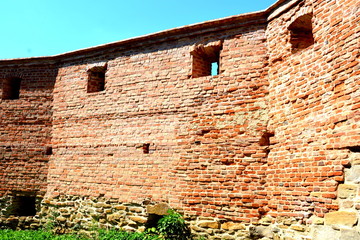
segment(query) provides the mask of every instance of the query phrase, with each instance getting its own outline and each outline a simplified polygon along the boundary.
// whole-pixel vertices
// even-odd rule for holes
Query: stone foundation
[[[39,216],[38,215],[32,216],[17,216],[14,212],[14,201],[16,194],[11,195],[6,195],[0,198],[0,229],[5,229],[7,228],[19,230],[22,229],[30,229],[34,230],[42,227]],[[41,196],[35,196],[35,207],[34,211],[39,212],[40,210],[42,198]]]
[[[157,204],[148,200],[141,203],[123,203],[116,199],[109,199],[101,197],[59,196],[54,198],[47,198],[37,203],[38,214],[34,216],[7,216],[0,218],[0,224],[2,228],[23,229],[37,229],[41,228],[55,231],[57,234],[76,232],[88,233],[99,228],[108,229],[120,229],[128,231],[144,231],[146,227],[156,224],[151,216],[159,214],[159,218],[171,207],[165,203]],[[258,239],[291,240],[336,240],[340,239],[347,240],[360,239],[358,216],[358,201],[353,193],[357,190],[358,185],[344,184],[339,186],[339,201],[342,207],[339,211],[329,213],[323,218],[313,216],[308,219],[266,216],[259,220],[248,223],[229,221],[225,219],[197,216],[184,216],[190,226],[193,234],[208,239],[220,240],[225,239],[243,240]],[[2,215],[6,212],[12,197],[4,197],[0,200]]]

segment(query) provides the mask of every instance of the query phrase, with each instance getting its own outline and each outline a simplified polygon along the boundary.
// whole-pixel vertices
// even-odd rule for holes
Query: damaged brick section
[[[280,0],[266,10],[197,24],[52,57],[6,60],[0,60],[0,225],[15,228],[37,228],[53,218],[59,233],[76,229],[90,229],[95,226],[123,228],[129,230],[142,230],[154,224],[164,214],[153,210],[175,208],[182,212],[195,233],[211,239],[357,239],[360,209],[359,187],[360,181],[360,103],[359,64],[360,4],[355,0]]]

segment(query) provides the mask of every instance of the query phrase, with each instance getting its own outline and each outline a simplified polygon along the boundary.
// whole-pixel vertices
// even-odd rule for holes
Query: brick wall
[[[273,215],[290,215],[302,217],[309,217],[313,213],[318,216],[322,216],[329,211],[337,210],[336,192],[338,184],[344,182],[344,169],[349,163],[348,148],[352,146],[358,146],[360,141],[359,114],[359,34],[359,5],[352,1],[306,1],[301,2],[290,10],[278,16],[270,21],[267,30],[267,36],[269,51],[269,128],[276,134],[271,140],[271,148],[268,159],[267,184],[266,190],[270,199],[269,204]],[[292,48],[289,26],[298,19],[306,15],[312,15],[311,21],[314,44],[294,52]]]
[[[35,65],[27,66],[23,63],[19,64],[15,64],[0,65],[0,85],[4,86],[16,78],[21,79],[19,95],[19,99],[1,99],[0,104],[0,176],[0,196],[11,191],[17,191],[33,194],[37,192],[42,196],[46,190],[46,181],[48,169],[49,153],[51,146],[52,112],[52,94],[57,73],[56,69],[52,65],[39,63]],[[6,88],[0,87],[0,96],[6,96]]]
[[[123,219],[113,219],[131,206],[139,207],[139,226],[144,227],[145,205],[164,202],[185,212],[195,231],[228,239],[239,239],[250,236],[301,237],[319,239],[326,232],[333,237],[348,236],[348,230],[332,230],[331,225],[355,226],[358,218],[359,136],[360,97],[359,82],[359,15],[360,5],[354,0],[279,1],[266,11],[204,23],[48,58],[0,61],[1,93],[9,89],[8,81],[13,77],[21,78],[19,99],[1,99],[0,171],[2,184],[0,193],[8,200],[9,191],[28,191],[46,193],[40,213],[45,220],[60,208],[59,226],[79,226],[73,218],[79,208],[83,210],[81,222],[90,218],[85,202],[98,209],[105,204],[107,211],[95,217],[104,227],[115,222],[119,228]],[[219,62],[219,74],[212,76],[209,71],[211,62]],[[137,225],[131,219],[135,213],[129,211],[124,217],[131,228]],[[351,223],[335,221],[344,217],[351,219]]]
[[[237,28],[216,34],[202,34],[160,44],[130,49],[112,54],[108,57],[64,64],[59,70],[54,92],[53,151],[52,160],[50,164],[47,195],[52,196],[58,194],[76,194],[95,196],[115,197],[123,201],[141,202],[147,199],[170,202],[174,207],[182,207],[194,214],[203,214],[211,216],[224,216],[235,211],[229,206],[239,201],[237,209],[242,209],[239,193],[247,196],[246,208],[255,209],[255,217],[261,200],[250,200],[254,188],[261,187],[261,175],[264,175],[264,151],[258,142],[267,125],[265,97],[267,90],[266,68],[265,25]],[[220,41],[222,46],[220,57],[220,75],[214,76],[192,77],[193,56],[190,51],[199,44],[211,45]],[[92,67],[107,65],[104,91],[90,93],[86,93],[88,72]],[[143,144],[149,144],[149,153],[144,153]],[[221,210],[223,205],[227,205],[228,210]],[[254,185],[245,189],[241,185]],[[199,201],[199,193],[205,199]],[[240,54],[232,48],[239,49]]]

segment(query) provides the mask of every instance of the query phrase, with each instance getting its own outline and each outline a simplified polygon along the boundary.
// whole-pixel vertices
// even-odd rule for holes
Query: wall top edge
[[[4,59],[0,59],[0,65],[25,64],[23,63],[47,65],[57,64],[57,62],[69,57],[85,55],[92,52],[101,51],[134,43],[150,41],[155,42],[162,41],[162,38],[171,37],[177,38],[176,36],[182,37],[196,35],[196,31],[201,30],[201,34],[207,31],[205,30],[213,31],[220,30],[218,31],[224,30],[224,26],[227,24],[236,23],[245,23],[246,21],[257,20],[261,23],[265,23],[289,8],[289,5],[302,0],[279,0],[265,10],[264,10],[236,15],[202,22],[183,26],[165,30],[153,33],[108,43],[86,48],[76,50],[55,55],[24,58]]]

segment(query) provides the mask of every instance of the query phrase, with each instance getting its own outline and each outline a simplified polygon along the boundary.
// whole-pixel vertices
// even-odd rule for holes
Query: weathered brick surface
[[[266,68],[265,25],[258,25],[248,32],[248,28],[238,28],[215,35],[201,35],[156,45],[156,51],[152,45],[117,53],[95,61],[107,62],[105,92],[86,93],[87,70],[92,67],[93,59],[64,65],[59,70],[54,92],[53,147],[54,155],[49,167],[48,188],[48,195],[64,194],[115,197],[123,201],[141,202],[149,198],[155,201],[166,200],[173,206],[185,208],[189,213],[216,216],[227,215],[236,211],[229,206],[235,203],[240,204],[235,208],[240,211],[243,205],[251,209],[255,208],[253,215],[257,217],[257,209],[261,204],[258,199],[265,198],[252,191],[261,191],[261,180],[264,176],[264,150],[258,143],[262,132],[266,129],[267,119],[265,99],[267,82],[265,72]],[[221,75],[191,78],[192,67],[191,47],[205,39],[209,42],[223,40],[220,58]],[[150,154],[144,154],[142,148],[144,143],[150,143]],[[234,52],[232,48],[237,48],[242,53]]]
[[[0,65],[0,85],[2,86],[5,79],[16,77],[21,78],[20,98],[12,100],[0,100],[0,196],[9,191],[39,192],[45,192],[49,157],[46,153],[47,147],[51,146],[52,116],[52,94],[57,73],[57,69],[50,64],[25,66],[25,64],[18,64],[14,63],[9,66]],[[0,95],[2,95],[2,88],[0,88]]]
[[[0,61],[0,78],[3,82],[10,77],[19,77],[23,79],[18,100],[1,100],[0,170],[1,178],[0,196],[6,197],[10,190],[46,192],[45,199],[55,199],[59,205],[62,199],[96,199],[115,199],[119,202],[139,204],[165,202],[172,207],[182,209],[190,219],[195,231],[222,234],[228,230],[226,239],[245,237],[243,229],[262,229],[270,232],[271,226],[277,224],[276,236],[281,237],[283,232],[292,236],[306,236],[311,232],[303,223],[319,225],[313,235],[320,234],[324,221],[318,220],[328,213],[351,208],[356,223],[358,206],[358,177],[360,131],[359,46],[360,24],[360,4],[355,0],[336,0],[281,1],[265,11],[185,27],[104,46],[52,57]],[[205,76],[209,71],[206,63],[219,60],[219,75]],[[112,222],[117,216],[109,212],[102,221]],[[264,215],[259,228],[249,228],[249,223],[257,223]],[[132,218],[144,225],[144,216],[140,214]],[[105,71],[105,88],[97,82]],[[351,186],[351,196],[343,193],[343,186]],[[95,72],[90,87],[87,86],[90,72]]]
[[[269,118],[269,128],[276,132],[268,159],[267,180],[267,186],[266,191],[270,200],[269,205],[274,215],[281,214],[289,214],[301,216],[310,212],[320,216],[329,211],[336,210],[336,191],[338,183],[344,181],[343,166],[347,164],[348,154],[346,148],[350,146],[358,146],[360,141],[359,112],[360,93],[359,88],[359,36],[360,32],[359,19],[359,2],[342,0],[344,1],[305,1],[272,20],[269,24],[267,30],[267,38],[269,50],[269,94],[268,98]],[[311,46],[295,53],[291,52],[288,27],[297,17],[309,13],[313,13],[312,26],[315,43]],[[318,195],[310,195],[317,191]]]

